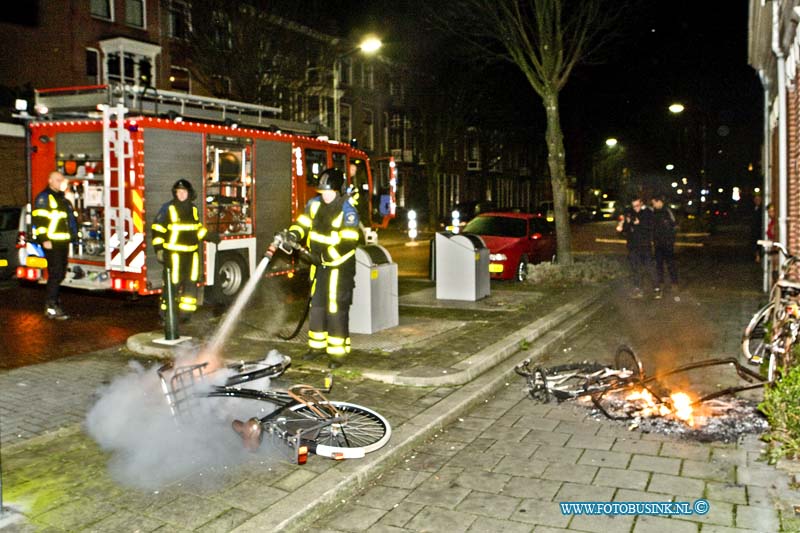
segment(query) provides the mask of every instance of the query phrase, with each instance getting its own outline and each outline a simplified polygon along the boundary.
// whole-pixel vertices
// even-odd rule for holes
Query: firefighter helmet
[[[316,189],[319,191],[333,190],[342,194],[345,183],[344,173],[340,170],[336,168],[328,168],[321,173],[319,179]]]
[[[193,187],[191,183],[186,179],[178,179],[174,184],[172,188],[172,192],[173,198],[177,198],[176,193],[178,189],[182,189],[186,190],[189,194],[189,200],[191,201],[195,200],[195,192]]]

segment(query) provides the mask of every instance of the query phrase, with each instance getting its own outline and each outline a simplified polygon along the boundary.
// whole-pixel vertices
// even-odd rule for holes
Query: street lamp
[[[668,108],[670,112],[674,114],[678,114],[683,112],[685,108],[682,104],[678,103],[672,103]]]
[[[333,138],[338,141],[340,137],[340,131],[341,125],[339,100],[340,96],[338,88],[340,79],[341,60],[354,53],[360,51],[366,54],[372,54],[378,51],[382,47],[382,42],[373,35],[364,39],[359,45],[345,53],[337,56],[334,61],[333,70],[333,88],[334,125]]]
[[[609,139],[606,139],[605,143],[610,149],[618,144],[618,140],[615,138],[608,138]]]

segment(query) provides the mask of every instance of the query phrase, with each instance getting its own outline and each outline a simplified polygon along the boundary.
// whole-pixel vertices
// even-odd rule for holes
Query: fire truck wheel
[[[226,305],[232,303],[247,280],[247,272],[244,259],[237,253],[220,254],[217,260],[214,281],[214,285],[210,287],[210,298],[214,303]]]

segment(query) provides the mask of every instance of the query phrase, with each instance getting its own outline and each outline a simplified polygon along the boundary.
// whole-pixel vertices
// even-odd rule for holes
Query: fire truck
[[[145,295],[161,292],[162,268],[150,243],[149,228],[161,205],[170,200],[172,183],[181,178],[189,180],[197,193],[196,202],[206,229],[219,235],[218,243],[207,241],[203,244],[205,298],[224,304],[234,300],[276,232],[289,226],[313,195],[319,174],[328,167],[344,169],[368,240],[375,236],[373,228],[386,225],[394,213],[394,182],[384,191],[373,189],[372,172],[366,152],[315,134],[313,125],[272,118],[280,109],[214,98],[125,86],[106,85],[36,90],[37,117],[28,123],[30,170],[28,203],[47,186],[49,172],[57,169],[69,179],[68,198],[73,202],[81,231],[80,241],[71,246],[66,286],[97,290],[113,290]],[[46,276],[44,254],[38,245],[22,238],[17,278],[42,282]],[[297,266],[287,257],[283,262],[277,261],[269,274],[293,273]],[[391,206],[381,210],[380,222],[373,224],[373,202]]]

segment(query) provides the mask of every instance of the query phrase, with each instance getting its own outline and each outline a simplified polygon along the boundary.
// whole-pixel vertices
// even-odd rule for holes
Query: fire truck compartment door
[[[282,142],[262,140],[257,140],[255,144],[255,194],[256,198],[255,209],[256,213],[255,230],[257,241],[257,249],[261,254],[270,243],[275,233],[288,227],[292,221],[292,147],[290,142]]]
[[[152,128],[145,128],[144,135],[145,215],[147,280],[153,289],[161,288],[163,267],[156,259],[151,240],[150,227],[161,206],[172,199],[172,185],[179,179],[186,179],[191,183],[197,195],[195,202],[202,220],[204,211],[202,208],[204,167],[203,138],[201,133]]]

